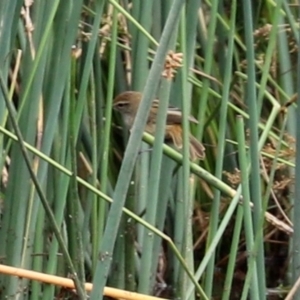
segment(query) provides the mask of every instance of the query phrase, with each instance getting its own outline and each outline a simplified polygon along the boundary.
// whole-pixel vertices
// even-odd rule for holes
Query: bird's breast
[[[127,114],[124,114],[123,116],[123,120],[126,126],[127,126],[130,130],[133,124],[134,120],[134,119],[131,115]]]

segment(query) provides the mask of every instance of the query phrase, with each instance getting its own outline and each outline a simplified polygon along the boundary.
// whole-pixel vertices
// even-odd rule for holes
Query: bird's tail
[[[200,159],[204,159],[205,157],[205,148],[194,136],[190,135],[189,141],[190,139],[190,145],[189,150],[190,148],[190,156],[191,160]]]
[[[182,129],[180,125],[176,126],[172,125],[174,126],[167,127],[166,134],[166,141],[171,140],[173,145],[178,149],[182,149],[183,142],[182,135]],[[190,144],[189,146],[190,158],[192,161],[196,159],[204,159],[205,157],[205,148],[195,137],[190,134],[189,139]]]

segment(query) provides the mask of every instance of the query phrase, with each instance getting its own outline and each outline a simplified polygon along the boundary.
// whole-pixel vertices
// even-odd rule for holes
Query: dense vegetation
[[[2,274],[0,265],[0,299],[85,299],[84,281],[95,283],[90,299],[102,299],[104,286],[172,299],[275,299],[287,296],[300,274],[300,233],[292,229],[300,227],[300,185],[300,158],[296,151],[300,144],[300,112],[297,108],[298,91],[300,87],[299,42],[299,5],[283,0],[274,1],[178,0],[36,1],[4,0],[0,2],[0,127],[1,173],[0,264],[71,278],[75,282],[76,291],[18,277]],[[128,90],[143,92],[143,98],[135,125],[130,132],[124,125],[120,114],[112,109],[114,96]],[[183,146],[181,150],[163,144],[168,104],[182,109]],[[188,138],[190,132],[206,146],[206,159],[190,163]],[[143,132],[153,98],[160,99],[155,138]],[[189,123],[188,115],[194,116],[199,123]]]

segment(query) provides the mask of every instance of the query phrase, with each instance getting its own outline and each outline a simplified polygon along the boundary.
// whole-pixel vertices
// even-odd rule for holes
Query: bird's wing
[[[182,112],[179,108],[171,106],[168,107],[167,124],[181,124],[182,122]],[[154,107],[154,110],[158,110],[159,102],[159,100],[155,99],[152,104],[152,110]],[[194,123],[197,124],[198,124],[198,122],[193,116],[189,116],[189,121]]]
[[[167,119],[167,123],[170,124],[181,124],[182,122],[182,111],[179,109],[175,107],[169,107],[168,112]],[[198,124],[198,122],[193,116],[189,116],[188,119],[191,122]]]

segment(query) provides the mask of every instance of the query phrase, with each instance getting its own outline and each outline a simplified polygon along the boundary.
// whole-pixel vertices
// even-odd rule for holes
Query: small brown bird
[[[129,129],[131,129],[140,103],[142,98],[142,94],[138,92],[132,91],[127,91],[120,94],[114,99],[113,104],[113,108],[121,113],[125,124]],[[177,149],[182,149],[183,144],[182,135],[182,112],[177,108],[173,107],[169,107],[167,112],[167,116],[165,134],[165,141],[174,144]],[[205,148],[195,137],[190,134],[189,138],[190,144],[189,148],[190,150],[190,156],[191,160],[200,159],[205,159]],[[154,135],[156,128],[156,119],[158,111],[159,100],[155,99],[152,104],[146,125],[145,131],[153,135]],[[188,120],[194,123],[199,123],[194,117],[190,116]]]

